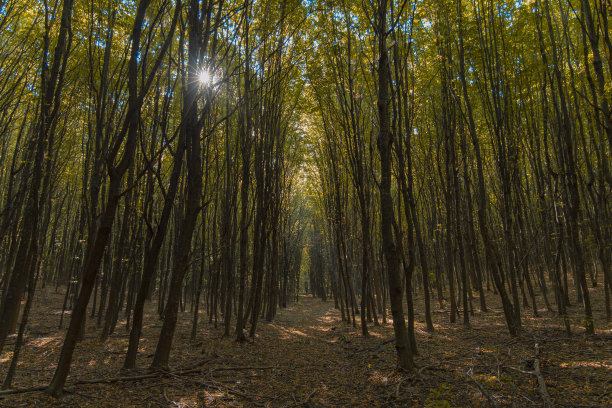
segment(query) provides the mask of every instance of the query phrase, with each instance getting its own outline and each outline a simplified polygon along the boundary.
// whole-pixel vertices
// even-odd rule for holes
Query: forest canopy
[[[121,350],[121,372],[133,372],[140,363],[157,373],[168,372],[184,324],[193,345],[212,327],[239,344],[258,341],[278,313],[301,302],[304,294],[331,301],[339,322],[368,340],[391,324],[395,366],[403,373],[422,374],[419,352],[421,331],[431,337],[442,324],[468,331],[498,310],[497,330],[520,341],[545,324],[545,339],[610,336],[612,281],[611,155],[612,147],[612,4],[606,0],[238,0],[0,0],[0,365],[4,390],[15,390],[21,351],[27,353],[42,305],[56,308],[46,316],[58,337],[52,373],[38,389],[61,396],[80,344],[90,335],[100,344],[111,343],[120,326],[128,334]],[[554,406],[538,365],[527,371],[537,377],[541,405]],[[495,406],[499,402],[474,378],[483,400]],[[147,328],[160,322],[153,335]]]

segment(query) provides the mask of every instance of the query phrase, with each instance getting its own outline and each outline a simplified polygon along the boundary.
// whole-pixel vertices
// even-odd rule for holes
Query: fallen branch
[[[0,397],[16,394],[32,392],[41,391],[45,390],[48,386],[46,385],[44,386],[37,386],[28,388],[18,389],[12,389],[4,390],[0,391]]]
[[[169,372],[165,372],[167,375],[180,380],[188,382],[205,387],[214,389],[241,397],[249,400],[255,405],[263,405],[256,400],[257,398],[261,398],[261,396],[255,396],[244,393],[227,386],[219,386],[219,385],[201,381],[186,377],[183,377],[177,374]]]
[[[162,393],[163,396],[166,402],[172,406],[178,406],[178,404],[173,401],[171,401],[168,397],[166,392],[166,388],[163,388]]]
[[[213,372],[220,371],[233,371],[254,370],[267,370],[277,368],[274,366],[245,366],[243,367],[221,367],[213,368],[209,370],[209,374],[212,374]]]
[[[539,392],[542,398],[545,407],[554,407],[552,400],[548,391],[546,383],[543,375],[540,369],[540,362],[537,357],[539,353],[539,347],[537,343],[535,347],[535,351],[534,364],[533,362],[534,369],[531,371],[522,370],[514,367],[504,367],[510,369],[523,374],[535,376],[537,380],[539,388]]]
[[[298,407],[307,405],[311,398],[313,397],[317,390],[315,388],[303,401],[299,402],[296,400],[293,394],[291,395],[294,401],[294,403],[285,406],[282,408],[294,407]]]
[[[535,355],[533,375],[537,377],[540,393],[544,401],[546,407],[553,407],[553,404],[549,394],[545,380],[540,370],[540,363],[537,357],[539,353],[539,347],[536,343],[535,348],[536,351]]]
[[[307,396],[305,400],[300,403],[300,405],[306,405],[312,397],[313,397],[317,390],[315,389]]]
[[[164,376],[168,375],[173,376],[178,376],[201,372],[201,368],[196,368],[204,363],[200,363],[194,368],[189,368],[173,372],[175,373],[162,371],[144,374],[140,375],[111,377],[107,378],[85,379],[77,380],[65,383],[65,387],[69,387],[77,385],[81,385],[105,383],[111,383],[129,381],[136,381]],[[0,397],[11,395],[42,391],[47,389],[47,385],[24,388],[17,388],[0,391]],[[257,369],[270,369],[275,367],[219,367],[210,371],[236,370]]]
[[[87,384],[108,383],[120,382],[125,381],[136,381],[150,378],[154,378],[159,377],[163,375],[163,373],[148,373],[150,374],[145,374],[137,376],[121,376],[108,378],[85,380],[77,380],[71,383],[66,383],[66,386]]]
[[[110,383],[125,381],[135,381],[163,376],[165,374],[160,372],[158,373],[153,373],[136,376],[121,376],[115,377],[84,380],[78,380],[66,383],[64,387],[69,387],[77,385],[89,384]],[[33,387],[12,389],[0,391],[0,397],[17,394],[41,391],[47,390],[48,385],[38,386]]]
[[[538,343],[544,343],[561,342],[565,341],[568,342],[573,340],[574,339],[567,337],[563,337],[565,338],[544,339],[537,339]]]
[[[396,388],[396,390],[395,397],[398,398],[400,394],[400,389],[402,385],[407,379],[408,378],[403,378],[398,384]]]
[[[475,378],[471,377],[469,377],[474,383],[480,391],[489,401],[492,407],[497,408],[497,404],[495,400],[486,390]]]

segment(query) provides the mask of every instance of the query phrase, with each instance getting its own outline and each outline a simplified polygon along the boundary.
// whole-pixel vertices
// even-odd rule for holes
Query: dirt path
[[[358,354],[381,347],[384,335],[375,332],[368,340],[358,337],[357,330],[340,322],[340,313],[333,308],[333,303],[303,297],[297,305],[281,312],[273,323],[268,323],[257,340],[259,353],[266,363],[275,364],[280,368],[262,381],[262,386],[269,387],[270,392],[277,393],[281,400],[302,402],[307,399],[315,405],[338,406],[356,405],[371,406],[390,401],[380,400],[380,393],[376,385],[376,378],[383,379],[379,371],[371,369],[375,360],[369,360]],[[394,354],[384,353],[382,361],[392,371]]]
[[[0,398],[0,407],[44,407],[53,406],[96,407],[307,406],[313,407],[378,406],[454,407],[489,406],[491,397],[498,406],[542,407],[542,399],[536,377],[527,373],[533,368],[534,347],[537,342],[540,350],[538,357],[550,395],[557,406],[612,406],[612,331],[600,322],[598,336],[588,338],[580,334],[566,339],[554,314],[540,311],[545,316],[535,321],[526,316],[524,335],[515,340],[507,334],[500,311],[493,306],[489,313],[477,313],[472,318],[472,329],[466,330],[459,324],[450,325],[446,311],[437,310],[435,314],[436,333],[425,333],[422,317],[417,311],[417,339],[420,354],[416,358],[419,375],[405,375],[396,371],[392,328],[390,324],[370,328],[370,336],[365,340],[358,329],[340,321],[339,312],[333,308],[333,302],[301,297],[299,303],[279,312],[273,322],[260,322],[256,338],[241,344],[222,336],[222,329],[203,320],[195,343],[189,340],[189,312],[182,313],[171,357],[172,371],[199,366],[191,373],[134,381],[70,386],[66,395],[60,400],[50,398],[39,392]],[[34,316],[41,316],[32,323],[15,384],[20,388],[47,384],[53,373],[64,332],[57,329],[60,294],[46,293],[37,303]],[[128,339],[123,326],[104,344],[95,335],[95,321],[88,320],[88,337],[78,346],[69,381],[97,378],[110,378],[118,376]],[[142,369],[129,375],[144,374],[151,359],[160,326],[153,304],[149,304],[138,363]],[[0,376],[4,377],[10,358],[10,351],[0,355]]]
[[[195,342],[188,341],[189,324],[184,319],[178,329],[171,360],[174,371],[201,363],[201,373],[108,384],[85,384],[69,387],[62,400],[52,399],[39,392],[13,396],[0,399],[0,406],[183,406],[358,406],[387,405],[377,385],[388,386],[391,380],[372,368],[375,362],[384,364],[385,370],[393,374],[393,353],[384,353],[367,363],[358,353],[371,349],[377,352],[383,344],[383,334],[375,333],[368,339],[361,338],[351,326],[341,322],[339,312],[333,308],[333,303],[301,296],[299,303],[280,311],[272,322],[260,321],[256,338],[243,343],[236,343],[233,339],[223,338],[221,328],[204,323]],[[29,387],[46,384],[51,377],[61,344],[61,334],[46,319],[33,322],[32,332],[47,336],[28,339],[16,386]],[[89,336],[79,345],[69,381],[96,378],[111,378],[118,375],[127,341],[126,334],[119,330],[104,345],[93,336]],[[143,349],[139,355],[139,365],[144,365],[150,360],[159,324],[145,327]],[[7,356],[1,361],[0,375],[8,368],[8,353],[3,353]],[[45,310],[48,314],[57,317],[57,310]],[[141,375],[147,372],[143,370],[132,375]],[[95,322],[89,321],[92,331]]]

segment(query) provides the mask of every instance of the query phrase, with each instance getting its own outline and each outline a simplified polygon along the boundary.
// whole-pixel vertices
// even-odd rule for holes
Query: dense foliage
[[[520,336],[524,306],[538,315],[537,295],[561,319],[568,333],[582,325],[591,335],[595,330],[589,286],[604,285],[606,318],[612,319],[611,207],[612,79],[611,3],[604,0],[446,1],[248,0],[235,2],[220,0],[48,0],[42,1],[0,0],[0,352],[11,333],[19,333],[4,387],[10,387],[36,287],[50,285],[65,292],[64,310],[72,309],[61,355],[49,393],[60,395],[86,318],[96,319],[102,341],[112,334],[123,310],[131,331],[124,369],[134,368],[142,328],[144,302],[155,300],[163,325],[151,366],[167,369],[179,310],[192,312],[192,339],[197,334],[199,309],[238,341],[255,335],[259,318],[271,319],[303,290],[333,301],[344,319],[368,334],[368,325],[387,322],[391,308],[400,367],[412,370],[416,345],[413,294],[423,294],[427,329],[434,330],[430,304],[433,298],[468,328],[473,309],[487,310],[487,297],[500,297],[508,332]],[[566,309],[575,303],[584,309],[583,322],[571,322]]]

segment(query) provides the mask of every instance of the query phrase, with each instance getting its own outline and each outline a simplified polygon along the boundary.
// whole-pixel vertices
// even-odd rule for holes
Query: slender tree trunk
[[[413,357],[405,324],[402,302],[403,286],[401,281],[399,259],[393,234],[394,214],[393,201],[391,193],[391,152],[393,140],[390,131],[389,114],[390,86],[389,82],[390,74],[386,40],[387,36],[387,0],[378,0],[376,12],[376,31],[378,50],[378,97],[379,131],[377,144],[380,155],[381,173],[380,192],[381,214],[381,232],[384,256],[386,260],[394,328],[398,358],[398,366],[402,369],[411,371],[414,367]]]

